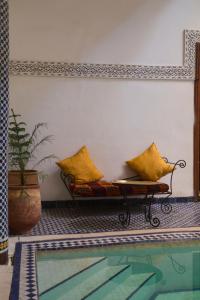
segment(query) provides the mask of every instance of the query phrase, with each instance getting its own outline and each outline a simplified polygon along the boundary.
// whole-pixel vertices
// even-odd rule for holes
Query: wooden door
[[[194,96],[194,114],[195,112],[194,121],[194,193],[195,197],[199,198],[200,196],[200,143],[200,93],[200,43],[196,43],[196,64],[195,75]]]

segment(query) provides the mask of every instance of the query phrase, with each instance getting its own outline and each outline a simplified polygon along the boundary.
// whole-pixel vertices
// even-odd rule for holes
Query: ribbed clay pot
[[[24,178],[24,185],[38,185],[38,172],[35,170],[25,170],[23,174]],[[21,186],[21,172],[16,170],[13,170],[8,172],[8,185],[11,186],[17,186],[15,185]]]
[[[40,218],[41,214],[41,202],[40,189],[38,185],[33,185],[29,186],[9,186],[8,191],[8,208],[9,226],[9,230],[11,234],[22,234],[28,231],[34,227],[38,222]]]

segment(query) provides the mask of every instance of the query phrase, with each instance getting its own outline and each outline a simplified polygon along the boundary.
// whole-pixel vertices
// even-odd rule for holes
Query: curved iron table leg
[[[126,211],[127,212],[121,213],[119,215],[119,221],[122,226],[126,228],[130,225],[130,212],[128,208]]]
[[[151,206],[154,199],[154,194],[152,194],[151,197],[148,198],[147,194],[145,198],[148,202],[148,203],[145,207],[145,220],[150,223],[153,227],[158,227],[160,224],[160,219],[159,221],[158,217],[153,217],[151,211]]]
[[[172,206],[169,202],[169,196],[171,196],[171,194],[168,194],[170,195],[166,195],[168,196],[162,200],[161,205],[161,210],[164,214],[168,214],[171,213],[172,209]]]
[[[128,204],[126,195],[124,195],[123,208],[124,211],[118,215],[120,224],[124,227],[127,228],[130,224],[130,217],[131,215],[130,210]]]

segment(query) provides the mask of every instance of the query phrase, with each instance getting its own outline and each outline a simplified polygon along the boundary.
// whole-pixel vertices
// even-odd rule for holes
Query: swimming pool
[[[200,299],[200,241],[186,242],[156,243],[152,243],[136,245],[123,245],[117,246],[97,247],[59,251],[39,251],[37,255],[37,269],[39,293],[41,300],[62,300],[69,299],[78,300],[82,299],[93,300],[103,299],[107,300],[111,299],[115,300],[130,299],[185,299],[194,299],[192,298]]]
[[[200,231],[196,232],[190,232],[120,236],[114,236],[85,239],[70,239],[54,241],[47,241],[31,243],[18,243],[16,250],[16,260],[14,271],[13,280],[10,299],[71,300],[98,300],[102,299],[109,300],[154,300],[152,299],[161,300],[195,300],[200,299]],[[17,275],[19,278],[17,285],[16,279]]]

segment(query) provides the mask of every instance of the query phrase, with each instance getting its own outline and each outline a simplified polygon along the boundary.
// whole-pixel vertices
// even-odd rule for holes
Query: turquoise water
[[[92,247],[81,249],[73,249],[50,251],[38,251],[37,256],[37,271],[40,300],[78,300],[82,299],[91,300],[150,300],[200,300],[200,241],[168,242],[151,242],[140,244],[122,245],[99,247]]]

